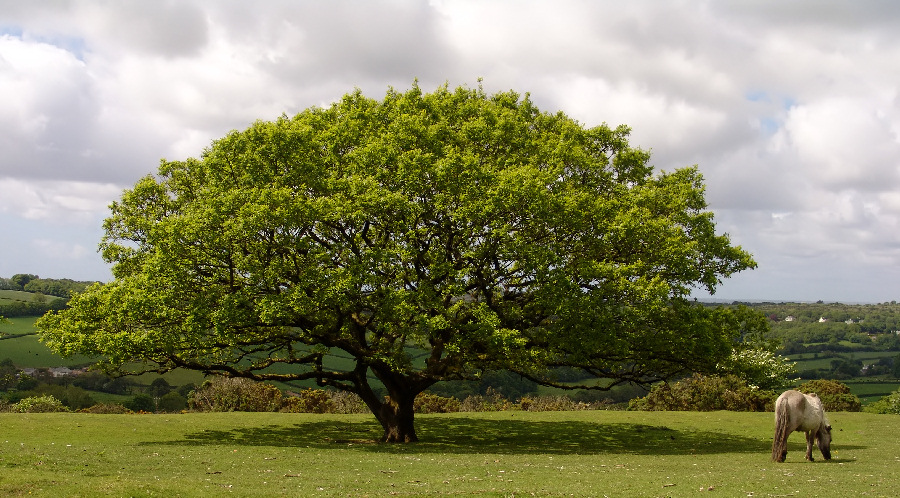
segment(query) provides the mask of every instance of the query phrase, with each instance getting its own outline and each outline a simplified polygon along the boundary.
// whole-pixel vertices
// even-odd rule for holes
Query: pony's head
[[[830,446],[832,438],[831,432],[832,428],[830,424],[826,423],[821,425],[816,434],[816,444],[825,460],[830,460],[831,458]]]

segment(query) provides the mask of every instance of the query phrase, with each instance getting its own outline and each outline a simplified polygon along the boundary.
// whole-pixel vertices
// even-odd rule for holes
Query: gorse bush
[[[504,411],[511,407],[511,402],[500,393],[489,388],[485,395],[472,395],[463,400],[460,406],[460,411],[468,412]]]
[[[608,409],[614,405],[605,399],[598,401],[581,401],[565,396],[525,396],[520,399],[519,404],[519,408],[524,411],[568,411],[591,410]]]
[[[745,381],[734,375],[718,376],[707,376],[696,374],[673,384],[666,383],[655,386],[646,397],[635,399],[629,404],[629,409],[636,410],[712,411],[717,410],[744,411],[765,411],[772,408],[776,396],[774,392],[759,389],[748,385]]]
[[[323,390],[310,388],[302,391],[293,396],[286,397],[282,399],[282,404],[280,411],[295,413],[335,413],[335,407],[329,392]]]
[[[99,403],[87,408],[77,409],[78,413],[105,414],[126,414],[133,413],[133,411],[118,403]]]
[[[275,386],[242,378],[217,377],[206,381],[198,388],[193,391],[188,402],[189,406],[192,410],[201,411],[225,412],[232,411],[263,412],[273,412],[281,409],[283,398],[282,393]]]
[[[568,397],[564,396],[551,396],[533,397],[525,396],[520,399],[519,404],[519,408],[524,411],[567,411],[576,410],[578,405],[575,401]]]
[[[333,413],[346,414],[367,414],[371,412],[360,397],[354,393],[343,391],[328,391],[331,399],[331,403],[334,411]]]
[[[852,394],[849,387],[844,383],[834,380],[811,380],[800,385],[797,390],[804,393],[816,393],[822,401],[826,411],[849,411],[853,412],[861,410],[861,401],[857,396]]]
[[[427,414],[432,413],[451,413],[460,411],[461,402],[457,399],[452,397],[446,397],[424,392],[418,395],[414,402],[414,411],[417,413]]]

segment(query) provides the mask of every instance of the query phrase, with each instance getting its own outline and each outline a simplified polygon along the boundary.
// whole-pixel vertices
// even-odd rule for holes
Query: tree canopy
[[[101,246],[105,260],[113,264],[114,281],[91,287],[71,300],[69,309],[46,315],[37,325],[44,341],[58,353],[99,355],[110,367],[125,368],[139,360],[146,369],[165,370],[180,367],[262,380],[314,379],[321,385],[358,393],[385,428],[384,441],[414,441],[413,399],[439,380],[475,379],[486,371],[506,369],[546,385],[573,386],[554,380],[555,367],[574,367],[615,383],[655,381],[694,372],[713,372],[730,358],[749,319],[735,310],[704,307],[688,298],[693,287],[713,292],[725,276],[756,266],[750,255],[718,233],[705,201],[703,180],[696,166],[658,173],[649,164],[649,152],[628,145],[628,127],[587,127],[561,113],[541,112],[527,96],[506,92],[489,95],[480,89],[442,87],[428,94],[415,85],[406,92],[391,90],[379,101],[355,91],[334,104],[250,126],[213,142],[199,158],[161,162],[158,173],[140,180],[112,205]]]

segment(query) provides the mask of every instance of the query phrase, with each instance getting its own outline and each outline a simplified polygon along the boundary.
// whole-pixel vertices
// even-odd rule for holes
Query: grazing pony
[[[795,390],[788,390],[779,396],[775,405],[775,432],[772,450],[772,459],[777,462],[784,462],[787,452],[787,440],[789,435],[795,431],[805,432],[807,444],[806,460],[813,461],[812,448],[815,442],[825,460],[830,460],[831,426],[825,414],[822,402],[816,394],[805,394]]]

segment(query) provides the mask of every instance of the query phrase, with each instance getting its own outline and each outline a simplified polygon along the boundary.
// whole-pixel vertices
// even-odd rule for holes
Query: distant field
[[[5,338],[0,337],[0,361],[9,357],[18,368],[80,367],[95,363],[95,359],[80,355],[65,359],[55,354],[39,341],[33,326],[38,317],[8,318],[8,323],[0,324],[0,332],[4,333]],[[162,375],[172,386],[179,386],[191,383],[199,385],[204,379],[203,374],[193,371],[177,370]],[[136,383],[148,385],[161,375],[150,373],[135,377]]]
[[[52,352],[38,340],[33,327],[36,317],[25,317],[21,318],[8,318],[9,323],[0,324],[0,330],[4,335],[0,339],[0,360],[8,358],[13,360],[14,364],[20,368],[30,367],[35,368],[44,368],[64,366],[70,367],[86,365],[93,362],[89,357],[80,356],[64,359]]]
[[[871,403],[891,393],[900,389],[900,381],[886,381],[853,379],[853,380],[842,381],[849,387],[852,393],[859,397],[863,405]]]
[[[789,355],[790,359],[798,363],[798,370],[829,368],[832,362],[835,358],[823,353],[805,353]],[[897,351],[876,351],[872,352],[864,352],[838,353],[842,356],[853,359],[860,360],[865,364],[874,364],[883,358],[896,358],[900,353]]]
[[[33,300],[34,294],[28,292],[9,290],[0,290],[0,304],[4,304],[16,301],[22,301],[29,302]]]
[[[21,291],[7,290],[0,290],[0,304],[9,304],[13,302],[32,302],[35,298],[35,294],[33,293]],[[62,299],[54,296],[45,296],[46,299],[51,300]]]

